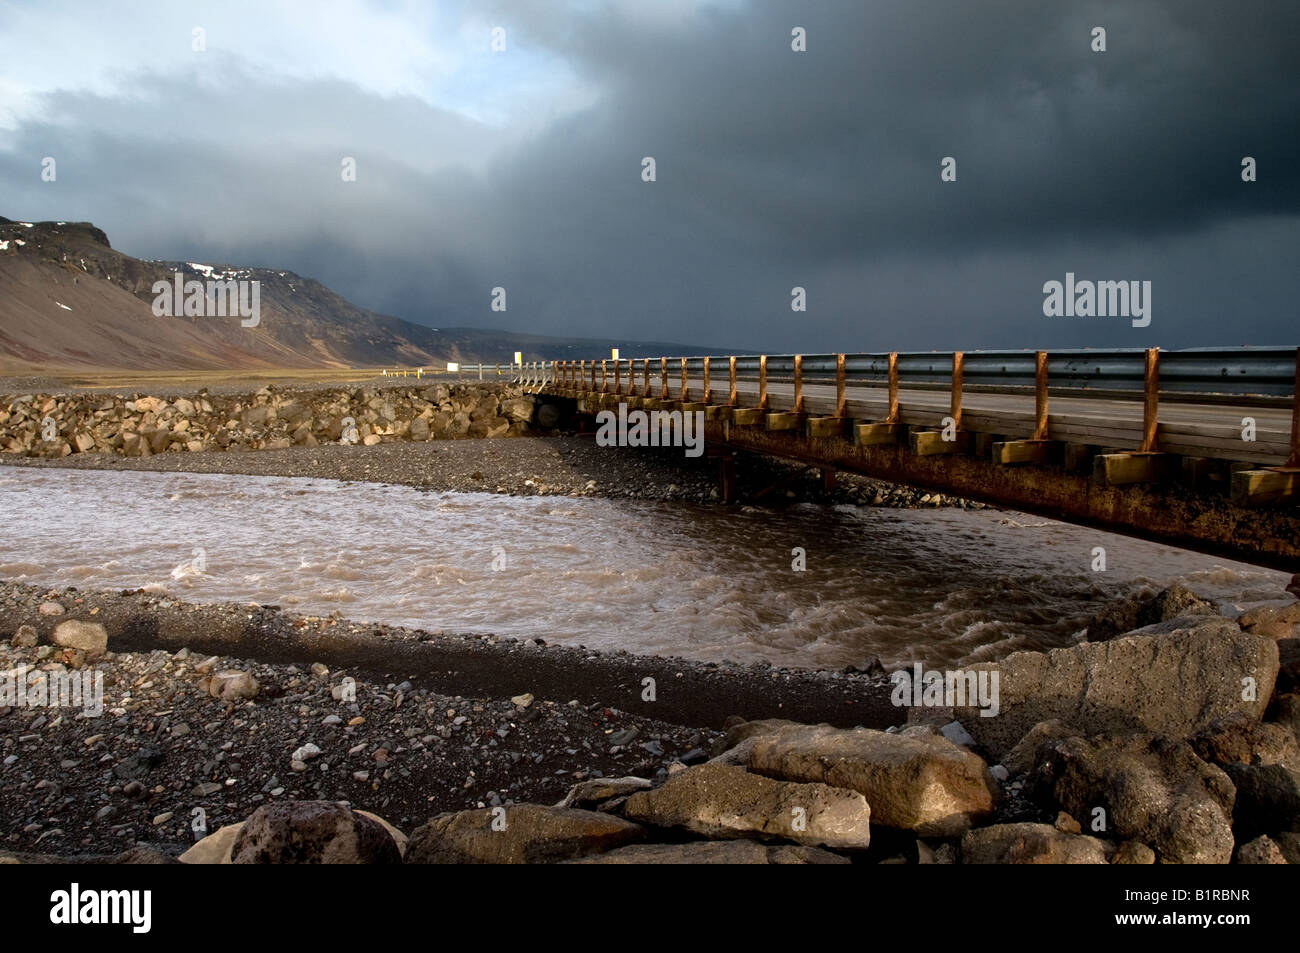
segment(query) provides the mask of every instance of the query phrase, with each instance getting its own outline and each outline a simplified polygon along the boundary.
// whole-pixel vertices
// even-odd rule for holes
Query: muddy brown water
[[[0,577],[20,582],[87,588],[143,588],[193,602],[238,601],[281,605],[287,610],[435,630],[493,633],[603,649],[705,660],[766,661],[793,668],[839,668],[877,655],[887,667],[917,660],[933,665],[968,663],[1068,644],[1103,601],[1178,580],[1225,606],[1284,597],[1285,574],[1130,538],[1005,511],[946,509],[902,510],[804,504],[776,510],[580,498],[425,492],[409,487],[300,478],[33,469],[0,472]],[[1106,571],[1093,571],[1097,548],[1105,549]]]

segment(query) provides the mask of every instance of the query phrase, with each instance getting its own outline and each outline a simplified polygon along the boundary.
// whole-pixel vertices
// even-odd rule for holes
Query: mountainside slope
[[[113,250],[105,233],[89,223],[46,222],[26,223],[0,218],[0,364],[30,367],[88,367],[157,370],[433,366],[448,361],[509,363],[515,351],[523,351],[526,360],[605,357],[610,346],[621,346],[630,357],[629,343],[557,338],[471,328],[431,328],[357,307],[319,282],[287,271],[195,263],[140,260]],[[243,280],[260,282],[260,320],[256,327],[242,327],[239,317],[156,317],[152,310],[154,282],[172,282],[177,271],[187,280]],[[697,353],[684,345],[646,344],[635,347],[637,354]]]

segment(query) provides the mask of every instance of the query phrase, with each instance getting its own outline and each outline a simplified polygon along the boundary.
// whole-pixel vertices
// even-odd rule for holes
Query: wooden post
[[[1035,393],[1036,401],[1036,426],[1033,440],[1047,440],[1049,429],[1048,404],[1048,356],[1046,351],[1036,351]]]
[[[953,422],[954,431],[961,431],[963,374],[964,364],[964,352],[957,351],[953,353],[952,372],[952,382],[950,412]]]
[[[712,395],[710,383],[710,357],[706,355],[703,359],[703,403],[710,404]]]
[[[650,359],[646,357],[643,361],[643,385],[642,396],[649,398],[651,393],[650,382]]]
[[[761,354],[759,364],[759,408],[765,410],[768,408],[767,378],[767,356]]]
[[[1138,453],[1157,453],[1159,366],[1159,348],[1150,348],[1145,353],[1143,438]]]
[[[669,399],[668,372],[668,367],[667,356],[661,359],[661,399]]]
[[[600,392],[605,394],[608,390],[607,375],[607,360],[602,359],[600,363],[601,375],[601,379]]]
[[[614,394],[621,395],[621,361],[615,359],[614,364]]]
[[[888,360],[888,398],[889,406],[888,415],[885,422],[892,424],[898,423],[900,414],[899,395],[898,352],[890,352]]]
[[[836,366],[836,417],[843,418],[847,416],[846,377],[846,355],[841,353],[837,355]]]
[[[681,360],[681,401],[684,403],[688,401],[689,394],[688,373],[688,359],[684,356]]]
[[[732,407],[738,406],[737,377],[737,358],[734,356],[729,356],[729,392],[728,405]]]
[[[799,414],[803,412],[804,408],[804,404],[802,384],[802,355],[794,355],[794,413]]]

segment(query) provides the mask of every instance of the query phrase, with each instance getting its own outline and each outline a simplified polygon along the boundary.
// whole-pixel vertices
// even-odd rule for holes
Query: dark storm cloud
[[[132,97],[108,100],[64,92],[50,102],[49,121],[19,126],[0,160],[7,216],[96,220],[125,251],[146,256],[264,264],[312,274],[362,305],[435,325],[470,324],[561,334],[663,339],[774,350],[1295,343],[1300,206],[1296,119],[1300,114],[1300,7],[1290,3],[1129,2],[1121,4],[857,2],[753,5],[650,20],[622,7],[561,14],[553,4],[498,4],[497,15],[516,45],[552,50],[596,93],[595,103],[497,149],[504,134],[412,98],[380,98],[338,81],[263,81],[233,60],[223,84],[188,76],[142,76]],[[1091,278],[1153,280],[1153,322],[1143,330],[1116,319],[1053,319],[1042,316],[1042,284],[1069,271]],[[61,157],[57,187],[33,181],[40,155]],[[181,113],[196,125],[193,137],[178,137],[157,118]],[[341,155],[358,157],[358,182],[339,183]],[[1259,182],[1242,183],[1239,162],[1247,154],[1259,162]],[[809,313],[789,311],[793,285],[808,288]],[[488,311],[490,288],[507,288],[509,312]],[[958,182],[939,182],[943,156],[957,158]],[[790,51],[790,29],[807,28],[808,53]],[[640,159],[657,160],[658,182],[640,181]],[[1090,30],[1107,28],[1107,52],[1090,50]]]

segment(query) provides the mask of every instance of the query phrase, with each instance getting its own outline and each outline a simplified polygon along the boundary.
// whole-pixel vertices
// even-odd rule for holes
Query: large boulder
[[[1055,719],[1080,735],[1123,731],[1150,732],[1185,739],[1212,722],[1236,711],[1258,721],[1267,707],[1279,669],[1277,642],[1245,633],[1232,621],[1215,616],[1163,634],[1134,636],[1050,651],[1015,653],[1000,662],[972,666],[968,671],[986,670],[999,672],[999,711],[995,717],[981,717],[981,708],[957,708],[955,714],[979,743],[1000,760],[1034,725]]]
[[[645,840],[645,830],[633,822],[607,814],[531,804],[521,804],[495,809],[471,810],[437,815],[411,835],[405,859],[407,863],[428,864],[490,863],[548,863],[571,859]]]
[[[1093,837],[1063,832],[1050,825],[1038,823],[1011,823],[970,830],[962,837],[961,846],[962,862],[966,864],[1107,864],[1105,844]]]
[[[1232,783],[1222,769],[1201,760],[1188,743],[1144,734],[1119,737],[1073,738],[1045,745],[1036,778],[1039,793],[1055,802],[1090,829],[1145,843],[1154,849],[1162,863],[1229,863],[1233,849],[1232,809],[1235,795]],[[1105,828],[1095,826],[1100,819]]]
[[[870,806],[872,823],[888,827],[913,830],[923,836],[954,837],[993,811],[998,788],[982,758],[936,734],[893,733],[862,728],[847,730],[824,725],[785,725],[768,734],[753,735],[744,742],[751,746],[747,765],[757,773],[784,780],[817,783],[860,792]]]
[[[678,844],[650,844],[629,846],[567,862],[578,864],[665,864],[670,865],[803,864],[849,864],[848,858],[821,849],[803,846],[777,845],[765,845],[750,841],[730,840],[726,841],[701,841]]]
[[[334,802],[324,801],[289,801],[261,807],[248,817],[232,845],[231,864],[275,864],[296,863],[315,864],[400,863],[402,859],[397,844],[384,825]]]
[[[822,846],[845,849],[866,849],[870,842],[870,807],[862,793],[818,783],[803,783],[775,780],[750,773],[739,767],[716,764],[702,764],[674,774],[658,789],[632,794],[621,808],[625,818],[660,828],[679,828],[714,838],[750,837],[784,839],[808,846]]]
[[[76,620],[69,620],[61,623],[55,628],[51,638],[53,644],[62,647],[83,650],[88,657],[100,656],[107,650],[108,638],[107,632],[103,624]]]
[[[531,398],[521,397],[504,400],[500,404],[499,411],[500,415],[511,421],[527,422],[531,420],[534,410],[534,403]]]

